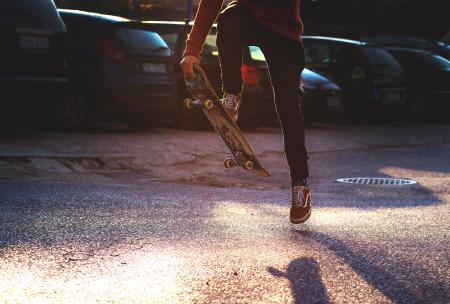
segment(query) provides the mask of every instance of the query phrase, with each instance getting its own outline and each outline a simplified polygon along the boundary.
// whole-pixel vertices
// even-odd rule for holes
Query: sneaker
[[[229,94],[225,93],[224,97],[221,100],[222,104],[224,107],[228,112],[234,121],[236,122],[238,118],[238,112],[241,102],[241,94]]]
[[[299,224],[304,222],[308,220],[311,214],[311,192],[308,186],[293,186],[291,192],[292,190],[292,205],[290,211],[290,222],[294,224]]]

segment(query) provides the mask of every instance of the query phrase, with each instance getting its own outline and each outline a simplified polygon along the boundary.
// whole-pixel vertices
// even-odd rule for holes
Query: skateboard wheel
[[[247,170],[252,170],[254,166],[253,163],[253,162],[248,160],[248,162],[247,160],[244,164],[244,168]]]
[[[234,160],[230,158],[226,158],[224,161],[224,167],[228,169],[229,168],[233,167]]]
[[[193,106],[194,101],[193,100],[188,98],[189,99],[185,99],[183,103],[184,103],[184,106],[188,109],[192,109],[194,105]]]
[[[212,100],[209,99],[205,100],[205,101],[203,105],[205,109],[211,110],[213,108],[214,104]]]

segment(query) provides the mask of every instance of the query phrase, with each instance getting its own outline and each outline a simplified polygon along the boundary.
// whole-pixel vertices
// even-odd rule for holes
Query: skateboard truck
[[[263,168],[238,126],[233,120],[226,109],[222,105],[220,98],[214,90],[203,69],[198,64],[194,64],[194,75],[189,75],[185,77],[186,87],[192,98],[184,99],[183,106],[188,109],[196,109],[201,110],[211,124],[215,131],[220,135],[232,156],[223,160],[224,168],[230,168],[235,166],[239,166],[258,175],[267,177],[270,174]]]
[[[208,99],[203,100],[199,99],[195,100],[189,98],[184,100],[184,106],[188,109],[198,108],[203,109],[211,110],[214,106],[214,102],[212,100]]]
[[[233,167],[234,166],[241,166],[246,170],[252,170],[254,167],[254,165],[252,161],[248,160],[244,162],[242,162],[235,158],[226,158],[224,161],[224,167],[228,169]]]

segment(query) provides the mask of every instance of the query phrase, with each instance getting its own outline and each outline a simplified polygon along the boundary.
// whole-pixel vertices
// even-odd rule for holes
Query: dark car
[[[272,124],[276,118],[273,100],[273,92],[266,62],[263,54],[257,46],[250,46],[243,51],[242,77],[245,85],[243,100],[240,111],[238,124],[242,127],[248,129],[263,125]],[[178,103],[179,107],[176,115],[176,119],[179,126],[187,128],[201,128],[208,124],[198,112],[183,109],[182,101],[187,97],[182,72],[179,66],[187,37],[194,23],[163,21],[145,21],[155,28],[173,50],[175,58],[175,68],[178,87]],[[321,107],[328,95],[333,99],[335,104],[339,102],[339,87],[331,85],[327,86],[322,83],[326,80],[321,80],[320,85],[315,86],[314,78],[309,73],[306,77],[309,85],[306,96],[302,101],[303,105],[306,123],[311,123],[318,117]],[[217,92],[221,92],[220,65],[216,43],[216,25],[214,25],[206,39],[201,59],[201,63]],[[316,98],[318,93],[322,97]],[[316,102],[319,98],[322,103]]]
[[[68,36],[69,64],[70,80],[73,94],[72,99],[67,101],[59,111],[61,120],[65,126],[72,129],[88,126],[91,122],[102,119],[111,120],[119,120],[127,122],[133,127],[148,128],[153,126],[157,118],[163,115],[168,115],[174,111],[175,103],[173,96],[175,83],[173,77],[173,59],[169,48],[164,40],[156,33],[140,22],[113,16],[70,10],[59,10],[67,28]]]
[[[64,24],[61,19],[52,0],[31,1],[27,0],[1,0],[0,5],[0,101],[2,105],[2,116],[8,116],[12,112],[19,112],[23,114],[37,114],[48,114],[53,102],[59,102],[60,98],[64,95],[67,84],[65,56],[65,46],[66,32]]]
[[[400,36],[382,35],[377,36],[365,37],[360,40],[371,44],[378,45],[384,47],[402,47],[414,49],[418,49],[432,52],[445,58],[450,61],[450,49],[449,45],[441,41],[429,40],[420,38]]]
[[[341,87],[343,96],[342,100],[343,116],[343,121],[359,120],[384,121],[388,114],[404,110],[406,97],[406,89],[403,76],[403,70],[397,61],[383,48],[352,40],[314,36],[303,36],[306,56],[306,66],[325,75]]]
[[[304,100],[303,105],[304,111],[307,115],[304,117],[306,126],[318,120],[337,122],[342,121],[343,110],[342,105],[341,88],[324,76],[305,68],[301,75],[301,88],[304,94]]]
[[[304,123],[308,126],[321,119],[336,121],[340,121],[341,114],[342,110],[341,91],[340,87],[322,75],[306,68],[305,68],[301,75],[299,87],[301,91],[300,102],[303,111]],[[259,47],[255,46],[249,46],[249,52],[251,60],[256,63],[262,64],[258,69],[267,69],[264,56]],[[265,121],[270,123],[278,120],[272,106],[265,111],[266,116]],[[266,98],[270,100],[270,104],[273,104],[273,95],[271,94]],[[270,82],[269,78],[265,80]],[[268,73],[264,75],[268,77]]]
[[[387,49],[397,60],[402,66],[404,70],[408,86],[408,103],[411,115],[414,120],[431,120],[435,118],[449,118],[450,104],[450,60],[447,59],[436,53],[420,50],[405,48],[388,47]]]

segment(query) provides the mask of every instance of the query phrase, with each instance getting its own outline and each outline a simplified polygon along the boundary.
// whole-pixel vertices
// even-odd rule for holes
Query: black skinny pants
[[[307,160],[307,151],[305,145],[305,133],[302,112],[299,103],[299,85],[300,75],[304,67],[305,62],[303,46],[300,42],[286,38],[270,31],[261,24],[245,6],[237,4],[229,7],[220,13],[218,20],[218,29],[217,44],[220,58],[223,86],[223,91],[232,94],[236,94],[242,91],[243,82],[241,74],[242,56],[242,48],[252,45],[259,46],[265,56],[269,70],[274,94],[277,113],[281,123],[284,141],[285,152],[290,171],[292,184],[298,184],[309,175]]]

